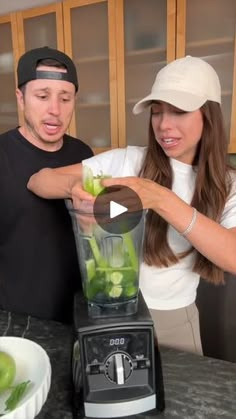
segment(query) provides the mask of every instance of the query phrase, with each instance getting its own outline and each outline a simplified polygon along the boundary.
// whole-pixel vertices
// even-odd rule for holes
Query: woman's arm
[[[137,193],[143,204],[143,208],[147,209],[151,209],[157,213],[171,225],[181,234],[187,229],[193,218],[194,209],[181,199],[172,191],[150,180],[142,178],[131,177],[129,178],[103,179],[103,186],[122,185],[129,187]],[[196,249],[208,259],[223,270],[236,274],[236,227],[228,229],[198,212],[197,213],[196,219],[186,238],[191,244]]]

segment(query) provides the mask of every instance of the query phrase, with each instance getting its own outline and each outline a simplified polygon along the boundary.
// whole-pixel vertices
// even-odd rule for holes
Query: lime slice
[[[90,280],[95,276],[96,272],[95,267],[95,263],[94,259],[90,259],[86,261],[85,261],[87,276],[88,281],[92,281]]]
[[[110,276],[110,280],[112,283],[112,284],[116,285],[121,284],[123,278],[123,274],[121,272],[115,271],[111,273]]]

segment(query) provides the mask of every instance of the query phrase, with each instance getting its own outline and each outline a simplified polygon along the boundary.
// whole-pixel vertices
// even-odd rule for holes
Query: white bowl
[[[14,411],[4,414],[3,419],[32,419],[39,413],[47,398],[51,382],[51,366],[49,358],[45,350],[38,344],[28,339],[17,337],[0,337],[0,351],[4,351],[11,355],[14,359],[16,364],[16,376],[13,385],[29,380],[31,381],[25,394]],[[9,392],[0,393],[0,413],[4,412],[6,399],[9,397]]]

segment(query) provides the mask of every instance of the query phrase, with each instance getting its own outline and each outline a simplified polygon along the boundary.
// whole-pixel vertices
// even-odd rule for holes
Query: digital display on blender
[[[121,346],[126,344],[126,341],[124,337],[120,337],[122,338],[110,338],[110,340],[109,345],[112,346]]]
[[[137,331],[134,333],[124,333],[120,334],[118,333],[114,334],[106,333],[98,335],[87,336],[85,345],[86,347],[87,363],[93,363],[95,359],[97,362],[103,362],[106,357],[113,352],[119,350],[123,352],[127,352],[131,357],[135,358],[139,356],[147,357],[149,348],[150,337],[148,331],[142,332]]]

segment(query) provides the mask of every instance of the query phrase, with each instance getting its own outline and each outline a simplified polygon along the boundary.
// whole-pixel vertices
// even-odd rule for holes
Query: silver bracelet
[[[193,208],[193,215],[190,223],[186,229],[183,231],[185,232],[179,233],[183,236],[187,236],[189,234],[193,227],[196,221],[197,216],[197,212],[196,208]]]

